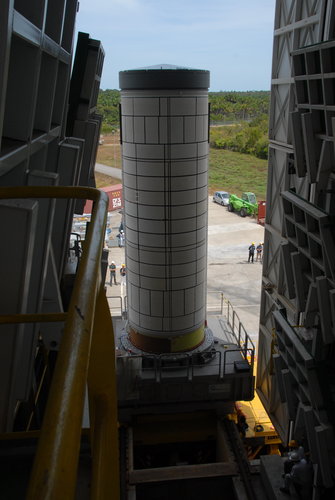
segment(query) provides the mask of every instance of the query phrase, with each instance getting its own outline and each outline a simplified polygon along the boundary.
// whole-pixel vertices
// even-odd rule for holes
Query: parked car
[[[214,193],[213,197],[213,201],[223,206],[228,206],[230,193],[223,191],[218,191]]]

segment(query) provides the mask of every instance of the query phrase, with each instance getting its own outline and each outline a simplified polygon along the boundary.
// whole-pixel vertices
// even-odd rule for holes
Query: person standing
[[[120,269],[121,283],[121,294],[124,294],[124,288],[126,284],[126,269],[125,264],[122,264]]]
[[[117,235],[118,241],[118,245],[120,248],[124,246],[125,238],[124,232],[122,229]]]
[[[258,261],[262,262],[262,251],[263,247],[261,242],[257,245],[256,250],[256,262]]]
[[[262,264],[263,263],[264,249],[264,242],[261,243],[262,247],[261,260]]]
[[[121,230],[120,233],[120,247],[124,247],[125,241],[125,235],[123,230]]]
[[[253,241],[249,247],[249,252],[248,263],[252,262],[253,264],[254,260],[255,244]]]
[[[116,280],[116,265],[114,261],[113,260],[109,266],[110,272],[110,286],[112,286],[112,285],[113,280],[115,285],[117,285],[118,284]]]
[[[313,465],[309,459],[305,454],[304,449],[301,445],[296,451],[290,452],[289,457],[284,463],[284,473],[282,476],[284,479],[284,486],[280,487],[280,491],[291,495],[291,486],[293,486],[294,490],[298,495],[299,498],[305,500],[312,500],[313,488],[313,473],[314,475]]]

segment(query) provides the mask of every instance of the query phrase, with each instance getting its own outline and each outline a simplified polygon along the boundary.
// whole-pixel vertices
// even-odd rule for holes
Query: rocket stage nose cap
[[[158,89],[208,89],[210,84],[210,72],[206,70],[188,68],[184,67],[167,64],[160,64],[152,66],[124,71],[119,72],[119,85],[121,90],[135,90]]]

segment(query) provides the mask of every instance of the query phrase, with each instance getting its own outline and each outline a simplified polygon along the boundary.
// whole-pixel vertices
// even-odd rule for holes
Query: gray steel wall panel
[[[319,43],[334,38],[334,2],[321,0],[277,0],[276,4],[271,93],[269,167],[263,274],[258,362],[257,390],[283,440],[287,440],[290,431],[288,415],[293,422],[293,438],[302,441],[307,439],[312,461],[318,465],[315,482],[327,488],[333,485],[334,468],[333,464],[334,444],[332,436],[334,424],[329,399],[322,396],[334,392],[330,366],[333,362],[328,346],[334,346],[334,323],[332,315],[333,261],[334,228],[332,224],[324,226],[322,210],[328,212],[333,203],[332,199],[334,168],[334,156],[330,146],[333,142],[333,91],[331,83],[333,68],[328,45]],[[284,334],[278,324],[274,324],[273,313],[277,308],[285,311]],[[314,367],[307,370],[306,359],[301,356],[302,348],[307,352]],[[326,445],[324,429],[332,429]],[[319,210],[314,210],[309,202],[315,203]],[[288,207],[287,202],[293,203],[294,207]],[[320,380],[324,383],[321,391]],[[291,193],[285,197],[284,191]]]

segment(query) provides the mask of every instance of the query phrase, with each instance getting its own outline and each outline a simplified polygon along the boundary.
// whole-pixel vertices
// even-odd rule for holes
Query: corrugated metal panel
[[[274,421],[280,422],[281,436],[284,441],[288,435],[288,416],[281,406],[277,389],[265,391],[265,387],[272,386],[266,367],[271,361],[272,355],[268,348],[271,342],[274,325],[271,315],[274,305],[288,307],[290,317],[293,322],[297,319],[296,305],[283,278],[285,274],[281,247],[286,241],[283,230],[284,216],[280,193],[291,188],[304,197],[309,197],[309,186],[306,178],[300,178],[293,174],[294,170],[294,152],[290,119],[290,113],[295,110],[296,105],[292,65],[291,52],[301,47],[322,41],[324,19],[327,2],[323,0],[278,0],[276,4],[272,72],[270,122],[269,134],[270,138],[267,208],[264,246],[267,254],[264,258],[263,273],[263,284],[261,317],[260,321],[261,329],[259,352],[257,388],[267,409],[271,414]],[[269,284],[271,288],[271,295],[269,295]]]
[[[324,42],[334,38],[334,2],[321,0],[278,0],[276,6],[271,93],[270,143],[267,210],[265,233],[263,278],[258,359],[257,390],[279,433],[285,443],[291,436],[309,449],[313,463],[318,464],[316,482],[326,488],[333,487],[334,422],[332,411],[334,387],[332,372],[335,335],[334,284],[334,229],[333,220],[334,208],[335,164],[333,150],[335,95],[334,62],[335,42]]]

